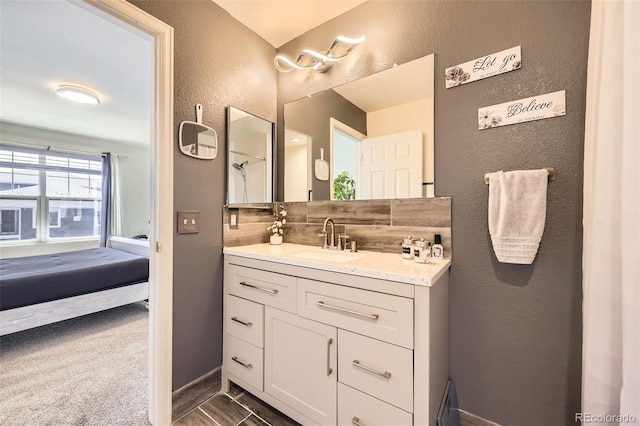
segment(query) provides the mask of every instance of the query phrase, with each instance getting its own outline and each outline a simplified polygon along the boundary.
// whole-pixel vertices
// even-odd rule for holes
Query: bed
[[[107,247],[52,254],[9,259],[0,259],[0,335],[4,335],[148,299],[149,241],[115,237],[111,237]]]

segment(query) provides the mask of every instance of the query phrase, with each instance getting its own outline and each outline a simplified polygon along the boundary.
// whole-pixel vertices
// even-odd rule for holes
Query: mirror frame
[[[203,160],[212,160],[217,157],[218,149],[218,140],[217,133],[214,129],[199,122],[186,121],[182,121],[179,127],[179,135],[178,142],[181,153],[190,157]],[[214,140],[213,151],[214,149],[214,154],[210,156],[204,156],[197,154],[192,153],[186,150],[183,142],[183,138],[185,125],[193,125],[198,126],[209,131],[213,132]],[[196,136],[197,140],[196,145],[198,148],[200,145],[199,136]]]
[[[225,187],[226,191],[225,198],[225,207],[231,208],[271,209],[275,198],[277,186],[276,183],[276,147],[276,138],[275,123],[262,117],[230,104],[226,108],[226,151],[225,174]],[[271,142],[270,146],[271,154],[271,169],[270,173],[272,182],[271,193],[269,194],[271,199],[264,202],[256,203],[229,203],[229,168],[231,160],[230,150],[231,130],[231,107],[253,117],[263,120],[271,125]]]

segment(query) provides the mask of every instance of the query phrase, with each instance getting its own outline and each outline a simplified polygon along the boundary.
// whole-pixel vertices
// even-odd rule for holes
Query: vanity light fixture
[[[354,48],[365,40],[365,35],[358,38],[350,38],[339,35],[333,42],[330,47],[326,52],[320,53],[310,49],[306,49],[302,50],[294,62],[283,55],[277,55],[274,60],[275,67],[282,72],[289,72],[295,69],[313,69],[319,72],[325,72],[336,62],[346,57]]]
[[[61,97],[75,102],[86,104],[91,104],[96,105],[100,104],[100,99],[98,93],[92,90],[85,87],[74,85],[60,85],[56,90],[56,94]]]

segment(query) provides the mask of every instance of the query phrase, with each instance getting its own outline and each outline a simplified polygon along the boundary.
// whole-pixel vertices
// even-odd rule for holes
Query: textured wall
[[[276,72],[273,66],[274,48],[230,16],[212,1],[184,1],[148,0],[131,2],[174,28],[175,109],[174,114],[175,142],[174,179],[174,204],[176,210],[185,209],[201,210],[201,233],[174,236],[173,386],[174,390],[188,383],[222,364],[222,206],[225,200],[226,162],[226,108],[229,104],[272,121],[276,119]],[[177,132],[181,121],[195,121],[195,106],[198,102],[204,106],[203,123],[216,130],[219,144],[217,159],[210,161],[199,160],[180,154],[177,142]]]
[[[532,425],[573,424],[573,413],[580,410],[581,354],[581,263],[582,167],[586,73],[590,11],[589,1],[475,1],[370,1],[284,45],[279,51],[292,57],[306,47],[323,50],[339,34],[350,36],[366,35],[366,42],[326,73],[294,72],[278,75],[278,155],[282,155],[282,115],[284,103],[372,73],[435,52],[435,195],[452,197],[452,238],[450,364],[461,408],[501,424]],[[528,266],[496,263],[487,228],[487,190],[482,177],[488,171],[548,167],[556,167],[559,177],[549,186],[546,228],[536,261]],[[477,130],[477,108],[564,89],[567,96],[567,116],[482,131]],[[521,44],[523,69],[451,89],[444,89],[444,68]]]

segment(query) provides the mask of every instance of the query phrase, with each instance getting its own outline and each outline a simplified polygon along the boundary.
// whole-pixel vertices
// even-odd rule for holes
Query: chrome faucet
[[[322,231],[317,235],[323,237],[323,249],[343,250],[346,249],[347,244],[347,240],[349,237],[346,233],[346,226],[345,229],[345,233],[336,235],[335,228],[335,223],[331,218],[327,218],[324,222]],[[328,234],[327,227],[329,223],[331,226],[331,232]]]

